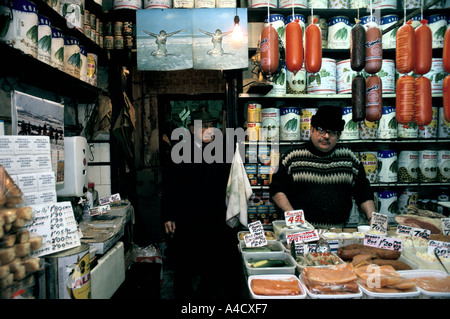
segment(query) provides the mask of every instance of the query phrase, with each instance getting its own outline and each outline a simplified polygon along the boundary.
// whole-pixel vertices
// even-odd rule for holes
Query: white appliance
[[[65,137],[64,140],[65,155],[64,160],[64,185],[56,185],[57,196],[83,196],[87,190],[88,186],[88,180],[87,176],[88,162],[87,156],[89,147],[86,138],[79,136],[72,137]]]

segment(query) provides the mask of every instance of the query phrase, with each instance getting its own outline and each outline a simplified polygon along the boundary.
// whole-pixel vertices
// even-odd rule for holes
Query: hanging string
[[[403,24],[406,24],[406,1],[403,1],[404,9],[404,19]]]
[[[424,2],[425,1],[421,0],[421,20],[423,20],[423,10]]]

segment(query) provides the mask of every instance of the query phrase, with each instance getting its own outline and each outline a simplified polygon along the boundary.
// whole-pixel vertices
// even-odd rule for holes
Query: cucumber
[[[271,250],[270,248],[266,247],[246,247],[242,249],[245,252],[270,252]]]
[[[265,260],[260,260],[252,263],[252,267],[255,268],[278,267],[282,267],[286,266],[286,264],[284,260],[270,259],[263,259]]]

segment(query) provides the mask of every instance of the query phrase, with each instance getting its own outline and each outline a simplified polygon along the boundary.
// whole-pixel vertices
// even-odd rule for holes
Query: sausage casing
[[[363,70],[365,65],[365,40],[366,32],[364,27],[358,22],[351,30],[351,49],[350,54],[351,66],[352,70],[359,72]]]
[[[400,74],[405,74],[410,72],[414,70],[414,66],[416,58],[415,55],[415,31],[411,24],[413,23],[410,19],[406,24],[402,25],[398,30],[396,34],[396,68]]]
[[[378,26],[369,24],[368,28],[366,29],[365,54],[365,71],[370,74],[374,74],[380,71],[382,66],[382,35],[381,31]]]
[[[423,19],[420,26],[415,29],[415,56],[416,58],[414,68],[414,73],[420,75],[426,74],[431,70],[432,58],[432,33],[430,28],[427,23],[427,19]]]
[[[322,39],[320,27],[316,24],[318,19],[314,19],[314,23],[307,26],[305,32],[305,68],[308,73],[316,73],[320,71],[322,62]]]
[[[382,113],[382,84],[381,80],[379,76],[373,74],[366,79],[366,120],[372,122],[380,120]]]
[[[278,34],[276,30],[270,25],[263,29],[261,33],[260,48],[260,63],[262,72],[268,75],[272,75],[278,70],[279,62],[279,43]]]
[[[302,30],[298,19],[291,22],[286,26],[285,33],[285,39],[286,37],[285,46],[285,54],[286,68],[290,71],[295,74],[300,70],[303,65],[303,39]]]
[[[359,122],[364,120],[366,116],[366,81],[364,77],[360,75],[356,75],[352,80],[352,120],[355,122]]]
[[[414,121],[415,103],[415,81],[413,76],[409,75],[405,75],[398,78],[396,85],[396,119],[397,123],[402,124],[409,124]]]
[[[431,122],[432,118],[432,103],[431,86],[431,82],[429,78],[422,76],[420,76],[415,79],[415,110],[414,123],[419,126],[427,125]]]

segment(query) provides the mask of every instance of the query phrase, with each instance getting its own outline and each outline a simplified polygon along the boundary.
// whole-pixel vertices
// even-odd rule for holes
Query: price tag
[[[382,233],[387,233],[388,221],[388,216],[386,215],[374,212],[372,213],[371,226],[371,230],[378,231]]]
[[[38,257],[80,246],[80,238],[78,234],[77,224],[74,215],[71,202],[59,202],[48,204],[32,205],[33,215],[32,221],[23,228],[27,230],[32,234],[42,236],[43,240],[41,247],[32,253],[32,255]]]
[[[320,238],[318,234],[317,230],[309,230],[311,231],[297,232],[299,233],[287,234],[286,236],[287,242],[288,244],[292,242],[292,241],[297,242],[305,242],[303,243],[319,240]]]
[[[250,232],[251,233],[244,236],[244,241],[246,245],[246,247],[258,247],[267,245],[267,239],[266,239],[263,227],[260,221],[257,221],[249,224],[248,223],[248,227]]]
[[[284,213],[285,217],[286,226],[291,226],[305,223],[303,210],[296,210],[292,211],[287,211]]]
[[[444,242],[440,241],[430,240],[428,244],[428,248],[427,253],[433,255],[435,250],[438,255],[443,257],[446,258],[450,258],[450,243],[448,242]]]
[[[402,241],[401,239],[388,237],[377,235],[370,234],[366,234],[364,238],[364,245],[372,247],[385,249],[397,251],[402,251]]]
[[[99,205],[104,205],[115,202],[116,201],[120,201],[121,199],[120,195],[121,194],[117,193],[110,196],[102,198],[99,199]]]
[[[430,230],[410,227],[410,226],[399,225],[398,224],[396,233],[398,234],[402,234],[410,236],[415,237],[423,238],[427,240],[430,238],[431,232]]]
[[[443,218],[441,219],[443,231],[444,236],[445,235],[450,235],[450,218]]]
[[[111,212],[111,210],[110,205],[101,205],[103,206],[98,206],[89,210],[89,215],[92,216],[100,215]]]

